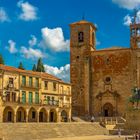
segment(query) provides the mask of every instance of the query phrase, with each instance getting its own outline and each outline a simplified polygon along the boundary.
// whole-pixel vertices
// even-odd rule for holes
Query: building
[[[27,70],[23,70],[8,66],[2,65],[0,65],[0,118],[0,122],[60,122],[71,121],[71,85],[62,81],[61,79],[56,78],[56,77],[46,73],[29,71]]]
[[[125,116],[129,97],[132,95],[132,89],[136,88],[140,88],[140,28],[140,24],[137,24],[134,20],[134,23],[130,25],[130,47],[128,48],[119,47],[115,46],[111,48],[100,50],[96,50],[96,28],[94,24],[84,20],[70,24],[70,54],[71,68],[70,72],[71,76],[72,93],[72,102],[73,114],[80,116],[89,115],[110,117],[117,116]]]

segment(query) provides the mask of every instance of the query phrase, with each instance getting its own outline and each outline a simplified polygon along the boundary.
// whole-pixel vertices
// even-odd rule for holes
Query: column
[[[13,118],[14,116],[14,123],[16,123],[16,114],[15,112]]]
[[[26,122],[28,122],[29,112],[29,110],[26,110]]]
[[[47,122],[50,122],[50,110],[47,110]]]
[[[37,111],[37,121],[39,124],[39,111]]]

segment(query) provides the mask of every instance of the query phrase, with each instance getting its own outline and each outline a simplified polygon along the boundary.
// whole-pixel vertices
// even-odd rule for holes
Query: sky
[[[140,13],[139,9],[140,5],[140,0],[58,0],[0,0],[0,53],[4,56],[5,64],[11,66],[18,67],[19,63],[22,62],[25,69],[32,70],[33,64],[37,63],[38,58],[42,58],[45,68],[46,72],[54,75],[68,82],[69,81],[70,67],[70,53],[69,49],[70,33],[69,24],[78,21],[82,20],[83,14],[85,19],[85,20],[89,21],[96,25],[98,29],[96,33],[96,37],[97,41],[96,48],[99,49],[108,48],[113,46],[130,47],[130,35],[129,26],[133,21],[134,9],[138,9],[137,12],[137,22],[140,22]]]

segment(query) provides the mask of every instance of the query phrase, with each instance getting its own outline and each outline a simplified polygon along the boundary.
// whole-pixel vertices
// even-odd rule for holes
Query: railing
[[[41,88],[41,84],[31,83],[33,84],[25,83],[26,84],[22,83],[21,86],[23,88],[35,88],[36,89]]]
[[[58,106],[59,104],[59,100],[45,100],[40,103],[43,105],[51,105]]]
[[[13,103],[17,104],[30,105],[38,105],[42,106],[40,105],[47,106],[49,105],[50,106],[59,106],[59,102],[56,100],[53,101],[55,102],[49,102],[47,103],[39,101],[41,102],[34,102],[36,101],[31,102],[27,101],[23,102],[22,99],[22,98],[19,99],[15,101],[10,100],[12,101],[4,101],[5,104],[11,104],[11,103],[15,104]]]
[[[105,125],[115,125],[119,123],[120,121],[124,123],[126,120],[122,117],[100,117],[100,122],[104,124]]]

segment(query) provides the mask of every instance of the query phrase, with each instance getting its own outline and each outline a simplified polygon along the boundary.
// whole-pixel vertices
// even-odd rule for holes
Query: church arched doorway
[[[112,117],[113,115],[113,105],[110,103],[106,103],[105,105],[104,103],[103,109],[103,113],[105,117]]]

